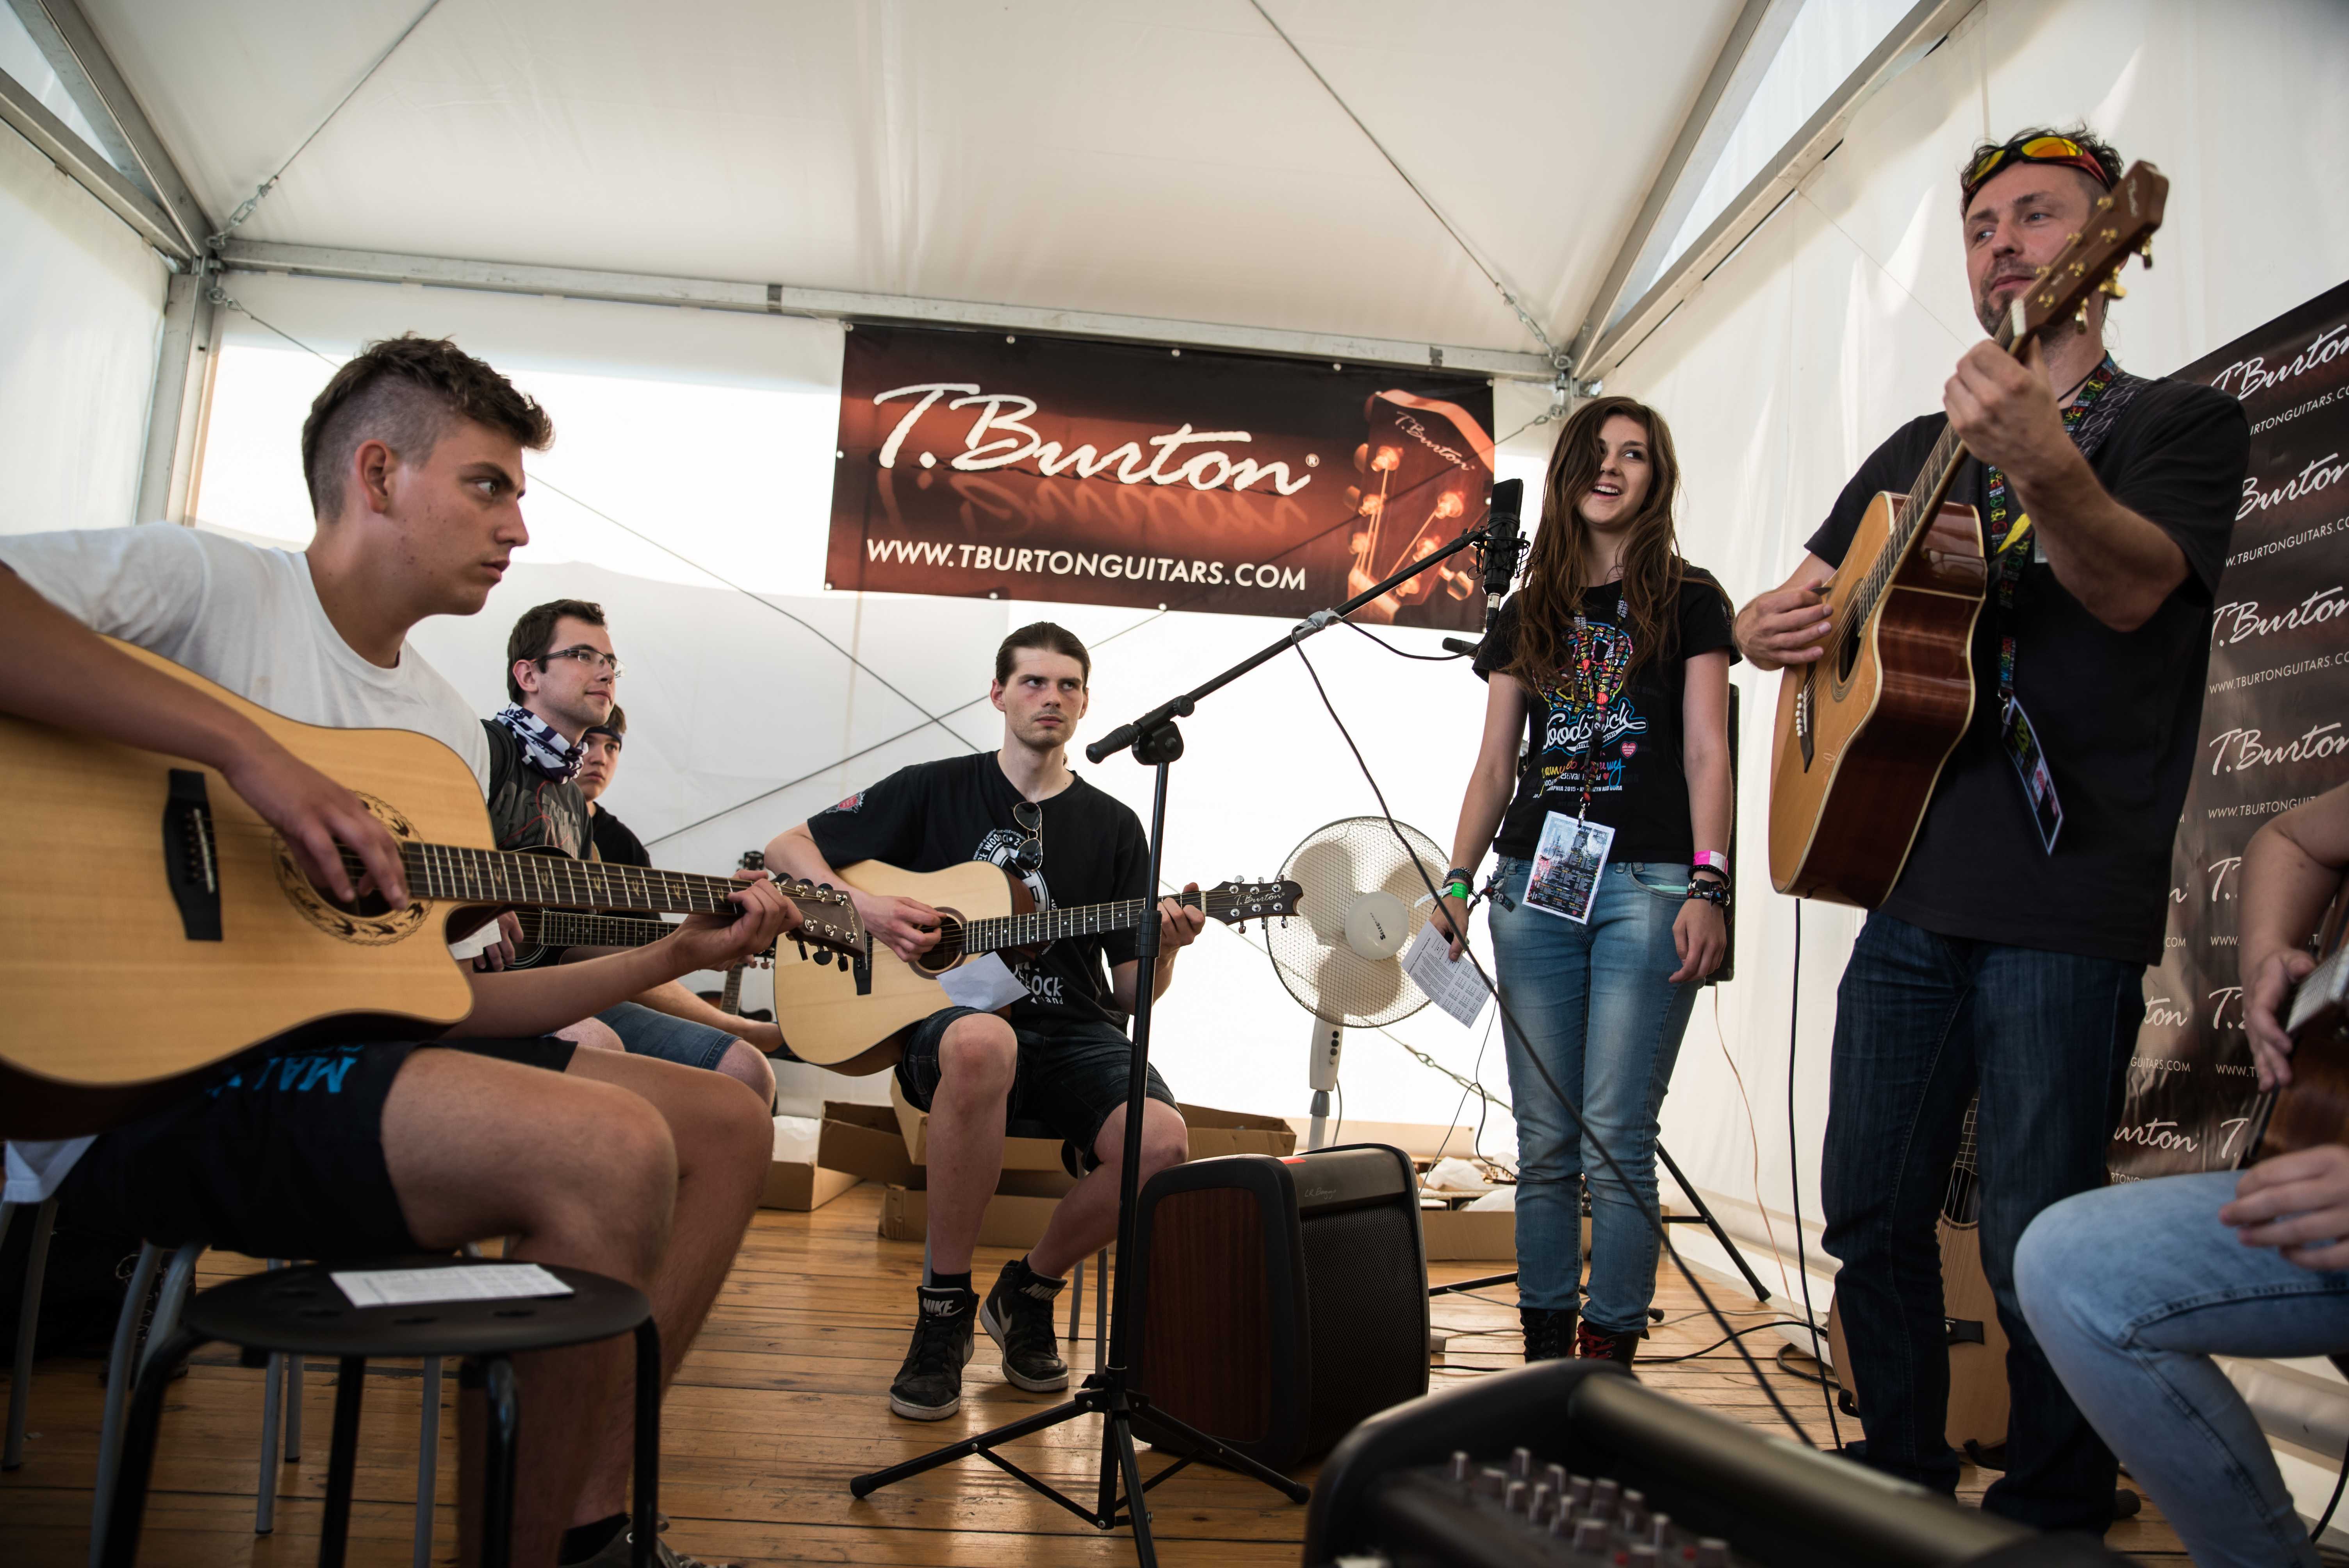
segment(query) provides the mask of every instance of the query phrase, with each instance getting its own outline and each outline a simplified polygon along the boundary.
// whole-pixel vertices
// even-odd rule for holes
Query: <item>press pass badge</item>
[[[1529,875],[1526,903],[1536,910],[1588,924],[1615,830],[1612,827],[1554,811],[1547,815]]]
[[[2044,851],[2052,854],[2064,818],[2052,774],[2032,725],[2018,698],[2008,697],[2002,733],[2002,744],[2016,771]]]

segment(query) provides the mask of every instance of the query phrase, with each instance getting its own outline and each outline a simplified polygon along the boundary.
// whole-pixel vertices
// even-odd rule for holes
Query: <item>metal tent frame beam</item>
[[[1599,379],[1622,362],[1736,250],[1837,147],[1855,113],[1872,95],[1932,50],[1982,0],[1919,0],[1687,251],[1682,253],[1632,305],[1609,324],[1599,314],[1612,303],[1601,297],[1586,321],[1575,371],[1578,379]],[[1636,229],[1609,275],[1628,275],[1648,239]],[[1663,201],[1652,190],[1646,208],[1662,209]]]
[[[218,248],[223,272],[282,274],[808,317],[1003,330],[1274,355],[1339,362],[1430,368],[1548,383],[1557,370],[1539,354],[1182,320],[812,288],[427,256],[231,239]]]
[[[85,190],[117,215],[154,249],[182,263],[192,263],[197,253],[186,242],[169,215],[119,171],[98,150],[93,148],[45,106],[28,86],[0,70],[0,118]]]

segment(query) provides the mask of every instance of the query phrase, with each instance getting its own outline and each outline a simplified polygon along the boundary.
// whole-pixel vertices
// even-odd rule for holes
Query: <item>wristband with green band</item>
[[[1443,891],[1446,897],[1454,897],[1466,901],[1471,895],[1471,888],[1466,882],[1456,880],[1446,884]]]

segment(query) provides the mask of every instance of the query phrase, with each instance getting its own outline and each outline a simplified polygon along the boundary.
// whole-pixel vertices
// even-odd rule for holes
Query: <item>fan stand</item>
[[[1336,1088],[1346,1026],[1315,1016],[1309,1074],[1311,1095],[1306,1149],[1310,1151],[1326,1146],[1331,1092]]]

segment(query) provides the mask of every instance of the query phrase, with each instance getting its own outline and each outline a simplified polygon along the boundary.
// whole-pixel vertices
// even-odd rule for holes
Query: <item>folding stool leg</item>
[[[1104,1246],[1096,1257],[1095,1322],[1095,1366],[1097,1369],[1106,1364],[1106,1344],[1111,1290],[1110,1269],[1110,1249]]]
[[[286,1463],[298,1463],[302,1458],[303,1392],[304,1359],[301,1356],[289,1356],[286,1367],[286,1386],[283,1460]]]
[[[36,1337],[47,1259],[54,1226],[56,1198],[44,1200],[37,1210],[27,1262],[9,1395],[4,1451],[0,1451],[0,1470],[14,1471],[21,1467]]]
[[[1072,1346],[1080,1336],[1081,1318],[1081,1305],[1084,1295],[1084,1282],[1085,1264],[1081,1257],[1074,1265],[1071,1273],[1070,1314],[1067,1337]]]
[[[423,1357],[422,1367],[419,1448],[412,1552],[412,1568],[430,1568],[436,1486],[440,1410],[442,1376],[441,1357]]]
[[[98,1468],[94,1489],[90,1558],[91,1568],[97,1568],[102,1557],[112,1486],[119,1465],[122,1426],[132,1380],[131,1359],[138,1322],[151,1289],[160,1259],[160,1249],[151,1243],[142,1244],[118,1322],[107,1367]]]
[[[263,1408],[258,1480],[254,1528],[257,1535],[272,1534],[278,1479],[279,1447],[285,1357],[274,1352],[267,1357]]]

